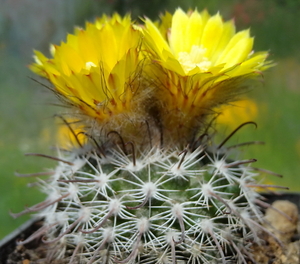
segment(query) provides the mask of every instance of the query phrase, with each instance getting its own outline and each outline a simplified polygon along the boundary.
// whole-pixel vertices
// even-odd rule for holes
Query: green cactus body
[[[129,151],[116,147],[100,152],[95,149],[79,155],[73,154],[63,157],[49,181],[42,181],[43,188],[48,194],[46,201],[50,205],[37,214],[44,219],[45,243],[55,244],[52,257],[63,258],[67,256],[66,252],[73,251],[70,258],[70,263],[217,263],[227,263],[238,260],[246,264],[245,258],[249,258],[245,252],[248,242],[257,238],[258,225],[253,224],[261,215],[255,203],[259,196],[249,185],[253,184],[256,175],[249,165],[250,161],[242,161],[227,163],[223,158],[230,153],[220,155],[221,150],[209,153],[204,143],[194,149],[187,148],[182,151],[175,149],[165,150],[157,147],[144,151]]]

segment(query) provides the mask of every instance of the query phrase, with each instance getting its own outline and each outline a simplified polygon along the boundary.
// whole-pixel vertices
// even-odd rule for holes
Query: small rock
[[[288,201],[278,200],[273,203],[267,210],[265,216],[266,223],[265,227],[273,233],[277,238],[283,242],[287,242],[291,240],[292,236],[294,235],[297,230],[298,214],[298,209],[295,204]]]

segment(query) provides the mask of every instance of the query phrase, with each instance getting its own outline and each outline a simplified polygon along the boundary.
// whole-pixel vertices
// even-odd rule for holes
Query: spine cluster
[[[68,263],[159,263],[163,264],[172,263],[248,263],[247,260],[252,259],[248,246],[254,241],[259,242],[258,234],[263,228],[258,221],[262,216],[258,206],[260,197],[254,188],[259,186],[255,182],[256,173],[250,166],[255,160],[228,161],[231,150],[224,148],[212,148],[203,143],[193,148],[165,150],[157,147],[142,152],[131,143],[99,150],[98,148],[79,155],[75,151],[61,157],[59,164],[49,179],[39,182],[49,196],[44,202],[26,210],[22,213],[37,211],[39,216],[44,219],[44,226],[22,244],[38,236],[43,236],[43,242],[52,246],[48,259],[64,259]]]

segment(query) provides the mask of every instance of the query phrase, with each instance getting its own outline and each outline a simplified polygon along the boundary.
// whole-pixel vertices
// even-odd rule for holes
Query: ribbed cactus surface
[[[46,207],[38,214],[45,219],[43,230],[45,243],[50,243],[54,247],[51,253],[53,258],[64,258],[70,254],[68,261],[72,263],[228,263],[245,262],[252,255],[247,250],[247,242],[257,240],[257,233],[260,229],[257,219],[261,216],[256,203],[260,196],[254,190],[256,174],[249,165],[255,160],[227,161],[231,151],[224,148],[212,148],[203,143],[193,148],[163,150],[157,147],[141,151],[132,144],[90,150],[85,153],[64,155],[49,180],[40,182],[49,197],[39,207]]]

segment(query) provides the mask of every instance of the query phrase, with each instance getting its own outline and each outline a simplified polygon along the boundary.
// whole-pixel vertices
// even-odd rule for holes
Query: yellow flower
[[[186,13],[178,8],[173,16],[168,13],[162,17],[162,22],[158,25],[146,18],[145,23],[145,39],[144,43],[149,52],[152,63],[148,70],[148,74],[156,86],[156,98],[160,101],[165,113],[160,123],[164,124],[164,131],[170,131],[170,137],[179,140],[182,135],[191,140],[207,127],[202,124],[208,121],[206,117],[214,112],[219,105],[235,100],[237,96],[245,90],[245,81],[258,75],[270,65],[266,61],[268,52],[253,53],[253,39],[247,29],[236,33],[233,21],[224,22],[219,14],[210,17],[207,11],[200,12],[194,11]]]
[[[166,13],[162,18],[160,23],[154,23],[146,18],[143,25],[135,25],[129,16],[121,17],[117,15],[97,19],[95,23],[87,23],[85,29],[76,28],[74,35],[68,35],[66,42],[51,47],[52,58],[48,58],[40,52],[35,51],[35,63],[30,66],[31,70],[49,80],[54,85],[53,89],[63,101],[75,107],[76,120],[82,113],[84,123],[91,127],[90,131],[93,136],[106,135],[113,130],[126,141],[144,142],[146,133],[151,144],[158,141],[170,145],[175,143],[179,147],[192,141],[207,128],[208,116],[216,112],[219,106],[232,101],[245,90],[246,81],[258,75],[270,65],[266,61],[268,52],[252,53],[253,41],[248,30],[236,33],[233,21],[223,22],[219,14],[211,16],[205,11],[201,12],[195,11],[186,13],[179,9],[173,15]],[[92,118],[95,122],[90,122]]]
[[[244,99],[246,100],[241,100],[233,103],[233,106],[229,106],[225,105],[221,107],[220,108],[220,114],[217,119],[215,123],[220,124],[230,127],[232,129],[234,129],[244,122],[253,121],[254,121],[257,116],[258,112],[258,107],[256,103],[252,100],[250,99]]]
[[[140,94],[139,91],[140,85],[138,79],[141,70],[140,63],[140,49],[142,33],[140,29],[134,26],[129,16],[122,18],[117,14],[110,18],[104,16],[101,18],[97,19],[95,23],[86,23],[86,29],[77,28],[74,34],[67,35],[67,40],[59,45],[52,46],[52,52],[53,58],[47,58],[41,53],[35,50],[35,63],[30,66],[31,70],[40,75],[46,78],[54,85],[54,89],[63,100],[76,107],[87,116],[96,119],[99,124],[105,125],[111,129],[122,125],[123,121],[128,116],[134,118],[139,114],[135,112]]]
[[[85,132],[85,128],[83,124],[78,120],[75,119],[71,117],[70,117],[66,120],[66,123],[60,121],[57,125],[58,131],[57,129],[56,139],[60,147],[66,149],[70,149],[75,147],[83,146],[87,142],[87,138],[83,132]]]

